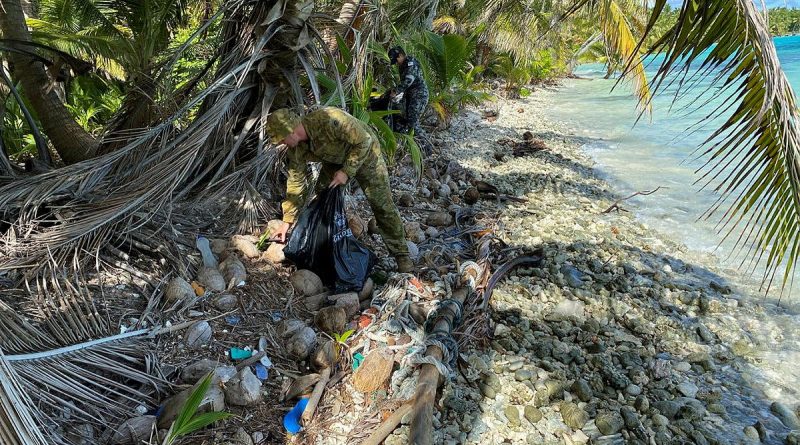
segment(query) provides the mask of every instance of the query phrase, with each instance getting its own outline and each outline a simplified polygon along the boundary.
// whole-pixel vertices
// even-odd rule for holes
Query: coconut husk
[[[391,376],[394,363],[394,354],[389,350],[385,348],[381,348],[371,352],[364,360],[353,375],[353,385],[356,390],[366,393],[374,391],[384,387]]]

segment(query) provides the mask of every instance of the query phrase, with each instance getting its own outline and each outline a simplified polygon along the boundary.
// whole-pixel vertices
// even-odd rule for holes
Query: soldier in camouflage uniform
[[[424,112],[429,100],[429,92],[422,72],[422,68],[417,60],[413,57],[406,55],[402,47],[397,46],[389,50],[388,55],[392,65],[396,64],[399,66],[399,70],[401,81],[393,90],[391,96],[395,97],[403,92],[405,104],[404,108],[406,123],[404,128],[399,130],[404,132],[408,132],[413,129],[416,135],[422,134],[422,130],[419,122]]]
[[[414,267],[410,259],[402,221],[399,213],[392,199],[388,172],[378,140],[366,124],[340,109],[332,107],[323,107],[301,117],[287,109],[280,109],[270,114],[267,121],[267,129],[274,143],[284,143],[290,148],[287,152],[288,173],[286,199],[282,204],[284,224],[277,235],[281,242],[285,240],[286,232],[295,221],[299,210],[303,204],[308,179],[306,174],[308,162],[322,162],[322,167],[316,189],[345,185],[350,178],[355,178],[366,195],[387,248],[397,261],[399,272],[410,272]]]

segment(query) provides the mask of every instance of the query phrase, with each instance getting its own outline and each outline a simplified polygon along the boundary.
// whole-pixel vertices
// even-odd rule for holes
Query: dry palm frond
[[[702,0],[684,2],[677,23],[652,49],[652,53],[663,53],[663,60],[654,79],[655,89],[668,85],[677,85],[676,95],[701,76],[712,76],[713,96],[724,99],[705,120],[722,118],[725,123],[707,139],[701,154],[706,159],[699,182],[719,193],[719,199],[704,217],[719,216],[720,230],[735,241],[736,251],[749,253],[752,267],[765,266],[764,284],[769,289],[781,264],[785,264],[783,287],[796,266],[800,247],[800,176],[798,114],[794,93],[782,70],[764,17],[751,0],[725,1]],[[657,0],[646,32],[651,31],[659,15],[666,6],[666,0]]]
[[[14,370],[5,359],[0,350],[0,443],[10,445],[47,445],[49,440],[41,433],[40,426],[35,420],[34,414],[36,411],[34,405],[20,384],[19,379]]]

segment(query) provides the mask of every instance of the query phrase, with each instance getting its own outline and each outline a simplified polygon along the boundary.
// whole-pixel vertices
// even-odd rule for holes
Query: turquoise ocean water
[[[569,80],[555,98],[551,117],[569,123],[577,135],[589,138],[586,148],[620,194],[666,187],[653,195],[633,199],[630,206],[647,225],[684,243],[693,250],[715,254],[720,259],[719,266],[730,274],[749,284],[748,291],[759,295],[758,286],[764,270],[757,269],[748,274],[740,266],[742,258],[728,241],[720,244],[722,237],[715,226],[717,219],[702,220],[703,214],[719,197],[710,189],[700,190],[700,184],[695,183],[701,176],[695,171],[704,163],[693,153],[720,124],[720,120],[708,122],[703,128],[696,124],[725,98],[717,87],[709,89],[710,81],[706,78],[683,89],[683,95],[675,101],[675,88],[665,87],[654,100],[652,118],[646,116],[634,125],[637,117],[636,102],[628,86],[620,85],[611,91],[616,81],[603,79],[604,71],[602,65],[583,65],[576,70],[576,74],[589,80]],[[800,36],[775,38],[782,66],[795,90],[800,92]],[[782,300],[800,302],[800,279],[796,278],[793,288],[783,291]],[[658,64],[655,60],[647,69],[651,78]],[[773,288],[770,296],[779,296],[780,291]]]

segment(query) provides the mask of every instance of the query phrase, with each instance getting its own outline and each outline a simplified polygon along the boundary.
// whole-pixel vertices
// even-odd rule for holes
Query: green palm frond
[[[677,23],[650,52],[662,54],[663,59],[654,80],[656,90],[667,85],[677,85],[677,94],[697,76],[713,76],[714,97],[723,98],[707,120],[720,118],[725,122],[706,141],[702,154],[706,161],[699,181],[719,194],[719,199],[704,217],[719,217],[721,233],[733,239],[740,252],[750,252],[751,266],[765,265],[764,285],[769,289],[780,266],[785,265],[783,283],[784,287],[795,267],[800,253],[800,137],[798,131],[798,113],[794,93],[780,65],[765,19],[751,0],[723,2],[711,0],[684,1]],[[657,0],[646,31],[651,32],[661,12],[665,9],[666,0]]]
[[[642,105],[642,111],[652,111],[651,104],[651,93],[642,58],[639,52],[639,47],[637,39],[634,35],[629,18],[634,14],[627,14],[616,0],[604,0],[597,8],[600,18],[602,31],[606,45],[610,53],[620,60],[628,63],[627,69],[623,72],[623,76],[631,80],[633,84],[633,90]]]

